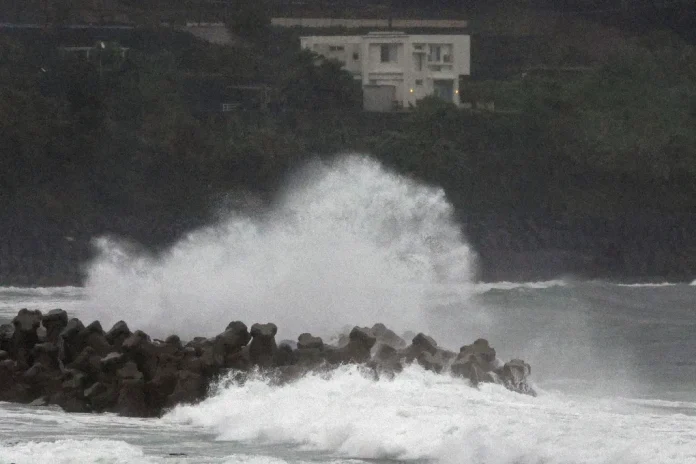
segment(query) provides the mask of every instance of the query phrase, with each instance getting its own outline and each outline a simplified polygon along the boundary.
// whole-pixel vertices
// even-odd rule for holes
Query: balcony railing
[[[439,58],[435,56],[429,55],[428,58],[428,63],[431,64],[451,64],[453,63],[453,59],[451,55],[444,55],[440,57]]]

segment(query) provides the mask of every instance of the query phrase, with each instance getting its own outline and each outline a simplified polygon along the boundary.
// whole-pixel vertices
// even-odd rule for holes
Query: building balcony
[[[370,67],[367,71],[367,73],[372,74],[403,74],[405,71],[402,66],[394,65],[389,65],[381,64],[383,65],[378,65]]]
[[[427,67],[429,72],[432,73],[442,72],[447,73],[451,73],[453,70],[453,65],[451,64],[433,63],[428,63]]]

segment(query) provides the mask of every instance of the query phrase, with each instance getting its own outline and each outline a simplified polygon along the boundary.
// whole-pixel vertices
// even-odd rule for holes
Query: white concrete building
[[[346,69],[362,82],[364,94],[364,106],[366,110],[386,111],[408,107],[427,95],[435,95],[445,100],[462,106],[458,97],[460,76],[470,76],[470,35],[413,35],[393,32],[375,32],[360,36],[309,36],[301,38],[301,46],[329,58],[341,61]]]

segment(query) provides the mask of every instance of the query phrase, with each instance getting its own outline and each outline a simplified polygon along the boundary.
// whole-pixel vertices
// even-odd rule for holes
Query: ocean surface
[[[626,286],[594,282],[555,282],[478,284],[465,289],[471,298],[463,311],[471,311],[472,301],[504,327],[460,335],[463,344],[480,335],[488,337],[504,360],[519,355],[532,364],[534,385],[541,392],[537,399],[515,394],[491,384],[475,390],[461,380],[432,374],[412,366],[394,380],[375,382],[363,377],[355,368],[346,367],[327,377],[308,377],[286,387],[270,387],[261,377],[242,386],[226,385],[201,404],[177,408],[161,419],[128,419],[110,415],[66,414],[59,410],[0,403],[0,463],[306,463],[415,462],[494,464],[591,463],[621,464],[696,463],[696,285]],[[92,320],[84,289],[74,288],[0,288],[0,320],[7,321],[22,307],[46,310],[59,307],[86,321]],[[439,301],[439,311],[457,312],[456,303]]]
[[[185,339],[219,334],[231,320],[277,323],[279,339],[295,339],[304,331],[330,340],[353,325],[370,326],[380,321],[397,332],[428,332],[443,346],[454,350],[481,337],[488,339],[503,361],[520,357],[531,364],[536,398],[515,394],[493,384],[474,389],[466,381],[409,367],[393,380],[372,381],[354,367],[343,367],[330,375],[308,376],[283,387],[272,386],[259,376],[239,385],[223,379],[199,405],[178,407],[157,419],[128,419],[110,415],[66,414],[58,410],[0,403],[0,463],[235,463],[258,464],[311,463],[554,464],[696,464],[696,285],[668,283],[627,285],[579,281],[566,276],[553,281],[529,283],[476,283],[476,254],[469,248],[443,191],[394,174],[368,158],[353,155],[312,167],[290,179],[286,189],[268,210],[221,212],[218,223],[192,233],[158,256],[115,237],[97,237],[98,255],[85,268],[87,276],[83,287],[23,289],[0,286],[0,322],[9,321],[20,308],[48,310],[59,307],[86,323],[99,319],[106,329],[121,319],[159,339],[175,332]]]

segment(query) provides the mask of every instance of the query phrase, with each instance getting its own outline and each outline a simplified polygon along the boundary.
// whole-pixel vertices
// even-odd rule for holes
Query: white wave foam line
[[[540,290],[558,287],[566,287],[570,284],[563,280],[551,280],[547,281],[523,282],[514,282],[506,281],[492,282],[466,283],[431,285],[431,289],[434,295],[440,294],[443,295],[456,295],[467,298],[474,294],[480,294],[495,290],[501,290],[505,291],[512,290]]]
[[[151,430],[158,425],[149,419],[123,417],[112,414],[67,414],[56,406],[37,408],[11,403],[0,402],[0,418],[0,437],[11,437],[13,433],[30,434],[36,432],[64,431],[68,430],[77,433],[100,433],[105,430],[116,430],[135,426],[140,427],[144,430]]]
[[[83,294],[84,289],[81,287],[70,286],[56,287],[27,287],[5,286],[0,286],[0,296],[4,293],[36,296],[52,296],[56,295],[63,296],[61,295],[70,296],[79,296]]]
[[[493,290],[505,290],[528,289],[544,289],[556,287],[564,287],[569,284],[563,280],[548,280],[550,281],[526,282],[510,282],[506,281],[485,283],[478,283],[473,286],[477,291],[482,293]]]
[[[696,464],[696,418],[681,415],[659,416],[654,414],[617,412],[596,403],[576,401],[551,395],[533,398],[516,394],[494,385],[485,385],[477,391],[458,379],[431,374],[415,367],[408,368],[394,380],[375,382],[362,376],[355,367],[343,367],[327,378],[317,375],[307,376],[290,385],[276,388],[259,379],[225,388],[199,405],[177,407],[164,420],[201,426],[216,431],[220,440],[275,444],[293,444],[304,449],[328,452],[337,457],[372,459],[424,459],[447,464],[568,464]]]
[[[562,280],[551,280],[549,281],[527,282],[511,282],[505,281],[497,282],[475,283],[465,283],[453,285],[432,285],[429,290],[428,295],[428,302],[434,305],[444,305],[464,303],[469,302],[472,296],[479,296],[494,291],[515,291],[542,290],[559,287],[566,287],[570,284]]]
[[[655,399],[626,398],[625,398],[620,398],[624,401],[630,404],[654,408],[658,408],[680,410],[689,410],[696,413],[696,403],[683,401],[671,401]]]
[[[268,456],[250,455],[236,455],[225,458],[224,464],[287,464],[287,461],[277,458]]]
[[[428,289],[443,282],[462,283],[470,280],[472,254],[452,216],[452,208],[441,189],[430,188],[386,171],[375,160],[351,155],[328,166],[321,166],[297,181],[271,211],[261,217],[235,216],[219,225],[194,233],[159,258],[141,254],[109,240],[100,240],[101,253],[90,269],[85,291],[96,309],[94,315],[106,326],[120,319],[156,335],[175,333],[185,336],[217,334],[232,319],[249,323],[270,321],[277,324],[282,335],[293,338],[306,330],[325,336],[335,333],[346,325],[370,325],[382,321],[396,331],[427,330],[428,317],[424,312]]]
[[[247,455],[242,454],[231,456],[226,458],[223,464],[288,464],[288,461],[276,457],[261,455]],[[360,464],[360,461],[350,460],[323,460],[320,462],[327,464]],[[314,461],[305,461],[292,459],[294,460],[290,461],[294,464],[316,464],[321,461],[312,460]]]
[[[617,284],[617,286],[622,287],[641,288],[645,288],[672,287],[680,284],[668,282],[662,282],[660,283],[645,283],[623,284]]]
[[[37,309],[44,311],[57,308],[62,308],[68,311],[81,310],[83,303],[84,293],[82,287],[40,287],[34,288],[12,287],[0,287],[0,316],[5,317],[13,317],[20,308]]]
[[[155,462],[150,458],[146,457],[141,449],[121,441],[96,439],[92,440],[74,440],[63,440],[39,442],[25,442],[6,445],[0,444],[0,464],[35,464],[40,463],[63,464],[85,464],[89,463],[112,464],[150,464]]]

